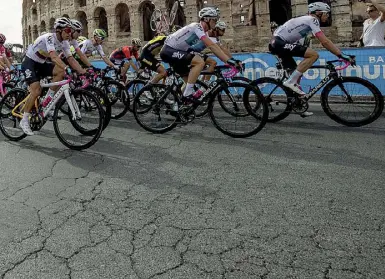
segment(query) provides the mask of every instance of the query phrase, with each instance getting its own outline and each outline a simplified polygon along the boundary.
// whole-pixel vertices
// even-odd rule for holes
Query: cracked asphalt
[[[96,145],[83,152],[68,151],[55,137],[50,123],[39,135],[14,143],[0,137],[0,279],[49,278],[118,278],[147,279],[186,278],[190,279],[209,278],[245,279],[298,278],[324,279],[359,278],[385,278],[385,117],[370,125],[362,128],[343,127],[330,119],[315,107],[315,116],[304,120],[294,114],[279,124],[268,124],[262,132],[248,139],[233,139],[225,136],[215,129],[208,119],[197,120],[192,124],[163,135],[153,135],[142,130],[130,114],[121,121],[112,121]]]

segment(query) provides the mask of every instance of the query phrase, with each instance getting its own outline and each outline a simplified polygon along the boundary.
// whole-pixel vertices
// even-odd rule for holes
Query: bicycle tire
[[[84,88],[94,94],[98,99],[103,109],[104,114],[103,115],[104,119],[103,124],[103,130],[106,129],[106,128],[110,122],[111,118],[111,104],[109,99],[104,93],[101,89],[94,86],[89,86],[86,88]]]
[[[279,80],[273,78],[267,77],[262,77],[251,82],[251,85],[258,87],[261,92],[264,96],[266,100],[267,104],[269,108],[269,113],[268,122],[275,123],[284,119],[289,116],[292,110],[292,107],[289,101],[289,97],[293,94],[285,87],[283,85]],[[280,88],[286,96],[280,97],[284,100],[282,102],[274,101],[271,96],[273,92],[267,93],[269,92],[264,92],[262,85],[267,83],[274,84],[275,88]],[[278,104],[282,104],[283,111],[276,115],[272,114],[273,110],[271,103],[274,102],[278,105]],[[244,97],[249,98],[249,95]]]
[[[103,129],[104,114],[103,109],[97,98],[90,92],[86,90],[82,89],[76,89],[71,91],[71,95],[77,95],[81,94],[86,96],[86,98],[92,100],[96,107],[98,111],[98,115],[99,119],[98,127],[95,129],[89,130],[87,134],[88,136],[92,136],[91,140],[86,143],[82,145],[76,146],[69,143],[64,137],[61,133],[58,124],[58,113],[60,109],[66,102],[66,98],[61,98],[56,106],[54,111],[53,124],[55,133],[61,143],[67,147],[73,150],[83,150],[88,148],[95,144],[101,136]],[[72,117],[69,115],[70,122],[77,131],[80,131],[75,126],[76,121],[72,120]],[[83,134],[85,133],[80,133]]]
[[[116,97],[112,102],[110,98],[111,106],[111,119],[119,119],[125,115],[129,109],[130,102],[129,97],[126,91],[126,87],[124,85],[117,81],[113,80],[107,80],[105,83],[105,91],[107,95],[109,94],[108,89],[110,85],[113,85],[117,87],[118,91],[115,93],[117,97]],[[122,109],[117,110],[117,105],[121,105],[117,103],[117,99],[121,101]]]
[[[141,122],[140,115],[144,115],[144,111],[147,112],[153,110],[153,106],[157,105],[156,98],[152,101],[150,105],[145,104],[141,101],[141,97],[146,91],[150,91],[153,96],[157,96],[156,95],[155,91],[158,92],[164,90],[162,91],[169,89],[168,86],[161,84],[151,84],[141,89],[136,96],[134,100],[133,114],[138,124],[144,129],[152,133],[158,134],[162,134],[167,132],[173,129],[177,126],[177,116],[175,117],[175,121],[174,121],[169,125],[166,127],[160,129],[156,129],[147,125],[145,125],[142,120]],[[146,110],[141,110],[140,106],[144,106],[143,105],[148,107],[144,109]],[[160,88],[157,90],[153,90],[156,88]],[[157,109],[159,108],[155,108],[155,112]]]
[[[162,14],[160,10],[161,9],[154,9],[153,13],[151,14],[150,23],[150,27],[153,32],[158,31],[157,28],[158,28],[157,23],[158,19],[162,20],[161,19],[161,13]],[[159,14],[160,16],[158,16]]]
[[[144,88],[144,86],[148,83],[147,82],[140,79],[135,79],[133,80],[132,80],[127,84],[125,88],[129,98],[130,99],[128,107],[128,111],[133,112],[133,99],[134,101],[136,94],[141,90],[136,91],[135,87],[134,87],[135,91],[132,92],[133,94],[131,99],[129,92],[130,88],[131,88],[136,85],[137,84],[142,84]]]
[[[364,79],[357,77],[342,77],[342,79],[334,80],[327,84],[321,93],[321,104],[322,108],[327,115],[333,120],[340,124],[351,127],[358,127],[366,125],[371,123],[380,117],[383,111],[384,107],[384,97],[376,86],[370,82]],[[339,86],[343,83],[347,83],[347,82],[360,84],[368,89],[373,94],[373,98],[375,101],[375,108],[368,117],[362,120],[355,121],[347,120],[337,115],[330,107],[332,100],[329,100],[330,93],[335,86]]]
[[[231,82],[233,83],[228,83],[228,87],[242,87],[246,88],[246,92],[252,90],[257,97],[260,104],[259,107],[260,109],[262,107],[263,112],[262,115],[257,115],[253,112],[251,107],[249,103],[244,101],[245,107],[248,113],[247,116],[251,117],[257,121],[259,121],[259,125],[251,130],[246,132],[240,133],[232,132],[221,126],[218,121],[214,115],[214,103],[217,98],[217,94],[219,94],[221,90],[219,90],[210,98],[209,105],[209,115],[215,127],[224,134],[234,138],[244,138],[252,136],[256,134],[263,129],[267,122],[268,116],[268,109],[267,104],[262,94],[257,87],[245,83],[237,82]],[[241,116],[241,118],[245,118],[246,116]],[[242,95],[245,96],[245,93]]]
[[[6,106],[10,111],[25,98],[28,94],[24,89],[18,88],[14,88],[5,95],[3,97],[0,102],[0,130],[5,137],[12,141],[19,141],[24,138],[28,136],[27,135],[23,133],[22,134],[18,136],[14,136],[10,134],[6,130],[6,129],[3,124],[3,118],[7,118],[8,119],[13,118],[10,120],[14,121],[14,127],[12,128],[22,129],[17,126],[17,118],[11,115],[11,113],[3,114],[3,107]],[[10,104],[11,100],[7,100],[13,97],[16,94],[14,103]]]
[[[173,26],[172,25],[174,24],[176,17],[179,7],[179,2],[180,1],[176,0],[173,5],[170,11],[169,16],[170,22],[169,20],[169,25]]]

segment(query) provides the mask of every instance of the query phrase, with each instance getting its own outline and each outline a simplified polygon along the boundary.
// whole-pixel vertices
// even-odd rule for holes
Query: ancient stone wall
[[[23,16],[22,20],[24,45],[28,45],[36,39],[41,32],[52,30],[54,19],[61,16],[67,16],[80,20],[85,27],[84,34],[88,37],[95,28],[101,27],[107,29],[109,36],[104,46],[108,52],[116,47],[129,44],[132,37],[138,37],[145,41],[151,38],[154,34],[149,28],[151,12],[154,8],[150,0],[23,0]],[[265,51],[271,35],[270,28],[271,13],[277,12],[275,1],[271,3],[267,0],[184,0],[177,19],[180,24],[196,21],[198,9],[206,5],[216,5],[220,10],[222,19],[227,23],[229,27],[223,40],[227,46],[235,52],[254,51]],[[332,1],[332,26],[324,28],[326,33],[330,36],[332,40],[340,45],[346,46],[353,45],[360,35],[362,29],[360,25],[366,17],[365,4],[356,0],[338,0]],[[284,0],[291,4],[290,11],[291,16],[299,16],[306,13],[308,0]],[[176,0],[152,0],[156,7],[164,10]]]

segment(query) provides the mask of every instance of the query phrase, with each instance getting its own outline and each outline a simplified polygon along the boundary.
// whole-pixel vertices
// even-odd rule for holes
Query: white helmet
[[[200,19],[207,17],[211,18],[215,18],[219,17],[219,15],[216,9],[217,8],[210,7],[206,7],[199,11],[199,15],[198,13]]]
[[[215,26],[215,28],[217,28],[221,30],[225,30],[227,27],[226,23],[223,21],[218,21]]]
[[[309,13],[314,13],[318,11],[321,12],[325,12],[329,13],[331,10],[329,5],[325,3],[321,2],[316,2],[308,5],[308,9]]]
[[[11,50],[12,50],[13,46],[13,44],[11,43],[5,43],[4,46],[6,49]]]
[[[71,19],[71,24],[72,22],[73,28],[77,31],[81,31],[83,28],[81,22],[80,22],[77,20]]]
[[[132,45],[137,46],[139,46],[140,47],[142,43],[140,39],[138,38],[133,38],[131,41]]]
[[[54,23],[54,27],[55,29],[60,28],[64,28],[69,27],[73,28],[73,26],[71,20],[65,17],[60,17],[62,18],[57,18]]]

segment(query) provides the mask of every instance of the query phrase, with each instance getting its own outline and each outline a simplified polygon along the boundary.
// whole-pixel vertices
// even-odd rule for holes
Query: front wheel
[[[67,147],[74,150],[82,150],[90,147],[95,144],[101,135],[103,128],[104,113],[98,99],[94,94],[82,89],[76,89],[71,91],[71,99],[75,112],[74,116],[65,97],[61,98],[55,108],[53,119],[53,122],[55,133],[60,141]],[[69,112],[62,117],[58,117],[58,113],[63,110]]]
[[[258,133],[266,124],[268,117],[268,108],[264,98],[258,88],[245,83],[233,82],[226,85],[227,86],[223,86],[210,98],[209,105],[209,115],[214,125],[218,130],[227,135],[236,138],[242,138],[249,137]],[[224,95],[227,92],[240,94],[243,96],[242,101],[237,103],[237,113],[229,113],[229,111],[224,109],[224,107],[228,108],[232,106],[232,100],[228,98],[222,98],[220,103],[216,95],[220,94]],[[253,102],[248,102],[250,101],[244,97],[247,96],[254,96]]]
[[[324,89],[321,94],[321,104],[324,111],[329,117],[338,123],[348,126],[355,127],[366,125],[373,122],[382,114],[384,107],[384,99],[380,91],[375,85],[368,81],[358,77],[341,77],[341,78],[331,81]]]

